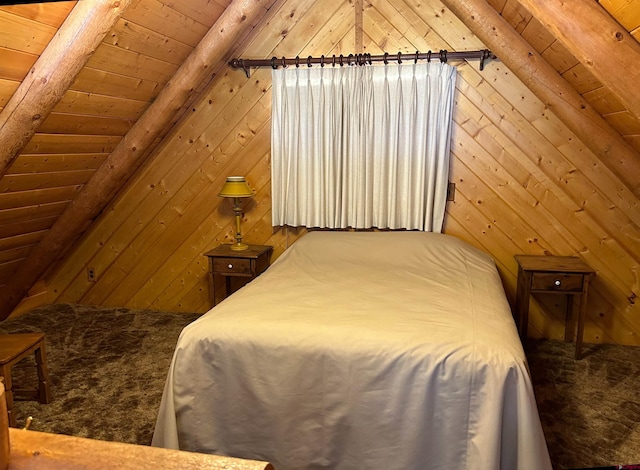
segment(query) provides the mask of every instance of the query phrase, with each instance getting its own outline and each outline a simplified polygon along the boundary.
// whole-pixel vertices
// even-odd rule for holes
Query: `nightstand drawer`
[[[231,258],[213,258],[213,273],[230,274],[245,274],[249,275],[252,274],[251,263],[251,259]]]
[[[210,289],[209,290],[211,305],[215,306],[217,302],[216,293],[216,284],[215,279],[218,277],[225,277],[225,293],[228,297],[232,292],[232,279],[237,289],[239,284],[243,285],[252,280],[263,272],[268,268],[273,247],[265,245],[248,245],[247,249],[243,250],[234,250],[234,246],[229,244],[223,244],[203,254],[208,258],[210,275],[209,278]]]
[[[531,287],[532,291],[547,291],[570,292],[582,292],[583,288],[583,282],[584,274],[545,273],[533,273],[532,278]]]

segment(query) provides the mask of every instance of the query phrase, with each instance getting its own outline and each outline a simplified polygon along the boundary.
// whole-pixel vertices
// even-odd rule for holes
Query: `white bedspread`
[[[152,445],[270,461],[277,469],[477,469],[534,470],[551,468],[522,346],[493,259],[451,236],[420,232],[310,232],[295,243],[266,272],[184,329],[178,342],[167,379]]]

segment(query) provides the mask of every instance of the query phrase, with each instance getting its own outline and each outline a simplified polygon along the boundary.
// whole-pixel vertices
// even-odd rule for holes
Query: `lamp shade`
[[[218,194],[218,196],[223,197],[252,197],[254,194],[253,190],[249,187],[246,181],[244,176],[228,176],[226,181],[222,188]]]

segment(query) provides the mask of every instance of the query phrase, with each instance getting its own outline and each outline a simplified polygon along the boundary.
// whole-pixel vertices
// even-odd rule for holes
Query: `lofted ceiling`
[[[518,0],[490,0],[489,2],[528,43],[609,123],[636,151],[640,153],[640,117],[625,107],[610,89],[602,84],[589,70],[589,66],[570,53],[560,40],[522,6]],[[635,0],[599,0],[599,5],[625,30],[637,41],[640,41],[640,4]],[[620,69],[625,70],[624,66]]]
[[[8,153],[0,183],[0,302],[9,306],[0,318],[7,315],[27,291],[33,293],[46,288],[42,280],[130,178],[190,109],[190,105],[240,50],[255,29],[268,20],[270,11],[279,0],[264,1],[246,22],[244,16],[216,61],[199,73],[189,74],[191,83],[183,83],[184,70],[198,53],[198,46],[213,28],[219,35],[231,30],[228,23],[216,24],[239,0],[130,0],[108,28],[106,35],[98,37],[98,43],[73,59],[82,61],[51,109],[39,116],[32,132],[16,137],[16,128],[8,131],[14,115],[23,106],[38,107],[39,100],[21,99],[40,83],[21,88],[21,84],[33,79],[32,71],[47,50],[51,56],[64,56],[71,48],[51,50],[67,19],[78,3],[73,1],[0,6],[0,146],[9,148],[8,142],[17,142],[17,149]],[[638,157],[640,153],[640,115],[616,88],[616,76],[606,83],[596,78],[588,58],[578,57],[549,21],[530,14],[532,0],[488,0],[487,2],[566,83],[605,120]],[[599,8],[637,41],[640,37],[640,7],[637,0],[600,0]],[[110,169],[120,164],[123,151],[118,150],[131,135],[133,128],[137,140],[146,144],[124,168],[125,176],[116,178],[117,184],[90,193],[85,189],[90,185],[99,187]],[[163,100],[161,93],[171,93],[171,87],[180,87],[185,91]],[[77,220],[78,207],[86,207],[86,220]],[[354,5],[367,8],[368,0],[354,0]],[[144,115],[144,130],[135,127]],[[74,68],[62,61],[55,66]],[[637,75],[637,63],[628,66]]]

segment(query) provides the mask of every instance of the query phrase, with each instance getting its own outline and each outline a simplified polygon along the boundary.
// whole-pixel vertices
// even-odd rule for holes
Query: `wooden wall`
[[[448,205],[445,231],[489,252],[495,258],[511,302],[514,296],[517,267],[513,255],[520,253],[582,256],[597,272],[589,304],[585,341],[640,344],[640,301],[636,299],[640,281],[640,214],[638,200],[500,61],[492,61],[480,73],[477,63],[459,63],[450,179],[456,184],[455,201]],[[227,175],[244,174],[257,193],[245,209],[244,232],[248,243],[275,245],[275,258],[305,230],[272,230],[270,207],[270,128],[271,82],[269,69],[255,70],[248,79],[243,72],[229,69],[205,91],[190,115],[171,132],[144,168],[140,170],[48,280],[49,301],[183,311],[208,310],[207,263],[201,253],[233,238],[233,216],[228,202],[216,196]],[[471,32],[437,0],[367,0],[352,0],[285,0],[269,13],[269,18],[245,46],[243,57],[301,56],[361,52],[448,50],[470,50],[484,47]],[[532,336],[563,337],[562,296],[551,296],[532,308],[530,330]],[[95,269],[97,281],[89,282],[86,268]]]
[[[230,0],[182,0],[169,7],[158,0],[133,0],[101,43],[92,54],[72,85],[38,128],[36,133],[4,171],[0,170],[0,205],[0,297],[5,305],[7,285],[42,240],[46,240],[53,226],[91,179],[139,118],[157,98],[159,94],[227,6]],[[53,67],[51,59],[42,60],[42,55],[49,47],[56,50],[58,68],[68,70],[69,63],[82,63],[69,60],[69,48],[61,45],[59,29],[76,5],[75,1],[53,2],[0,6],[0,111],[13,113],[12,109],[29,108],[25,89],[20,91],[21,82],[35,76],[46,76],[48,84],[57,81],[46,73]],[[3,164],[8,147],[7,143],[17,136],[0,123]],[[28,308],[41,301],[37,294],[47,288],[41,283],[30,290],[32,295],[23,308]],[[19,106],[15,101],[5,109],[14,94],[22,97]],[[91,1],[92,10],[109,3]],[[39,115],[44,112],[32,109],[30,113]],[[15,116],[14,112],[8,122],[14,122]],[[202,90],[202,85],[197,83],[196,90]],[[160,129],[161,136],[169,129]]]

